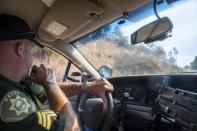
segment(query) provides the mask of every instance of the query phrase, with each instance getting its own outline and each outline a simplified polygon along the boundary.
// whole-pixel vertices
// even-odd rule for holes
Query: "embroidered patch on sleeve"
[[[51,128],[51,127],[53,120],[56,120],[57,116],[53,111],[49,110],[41,110],[36,112],[38,120],[38,123],[43,127],[48,130],[52,129]]]
[[[33,113],[36,112],[36,107],[32,100],[28,97],[22,92],[15,90],[8,92],[3,98],[1,101],[0,106],[0,117],[2,121],[7,122],[15,122],[20,121],[24,119]]]

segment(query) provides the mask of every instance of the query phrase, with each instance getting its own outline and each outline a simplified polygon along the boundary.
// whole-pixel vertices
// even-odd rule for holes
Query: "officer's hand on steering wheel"
[[[103,78],[99,79],[98,79],[94,81],[88,83],[88,91],[91,93],[95,93],[98,97],[103,98],[101,99],[105,102],[103,103],[107,103],[107,101],[105,97],[105,93],[107,92],[111,92],[113,91],[113,87],[112,84],[111,84],[106,80]]]

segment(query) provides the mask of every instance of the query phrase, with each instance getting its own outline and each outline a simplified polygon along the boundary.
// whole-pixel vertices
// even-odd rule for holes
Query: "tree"
[[[153,51],[157,57],[166,58],[166,54],[165,50],[161,47],[157,46],[156,45]]]
[[[179,53],[176,47],[174,47],[173,50],[174,56],[176,57]]]
[[[105,39],[109,41],[113,41],[115,43],[120,47],[126,47],[127,48],[129,44],[128,43],[128,39],[125,35],[124,37],[119,27],[119,25],[115,25],[113,31],[112,29],[110,33],[109,31]]]
[[[175,59],[172,51],[169,51],[168,54],[168,58],[169,56],[168,60],[171,64],[175,64]]]
[[[175,63],[176,65],[177,62],[177,56],[179,53],[176,47],[173,48],[173,52]]]
[[[175,48],[174,46],[172,50],[168,52],[168,61],[172,64],[176,65],[177,61],[177,56],[179,53],[176,47]]]
[[[191,69],[197,70],[197,56],[195,56],[195,60],[194,58],[193,62],[190,63],[191,67]]]

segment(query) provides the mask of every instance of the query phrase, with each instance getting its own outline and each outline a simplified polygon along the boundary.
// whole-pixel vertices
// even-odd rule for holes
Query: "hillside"
[[[155,56],[153,56],[148,53],[143,53],[143,51],[139,51],[140,48],[132,48],[132,50],[126,49],[122,47],[117,46],[115,43],[101,39],[97,39],[99,40],[92,41],[79,48],[79,50],[95,67],[97,70],[102,64],[106,64],[111,66],[113,70],[113,76],[132,75],[154,74],[166,73],[173,72],[178,72],[184,70],[174,65],[169,64],[161,59]],[[54,52],[48,49],[43,50],[36,48],[33,50],[34,64],[39,65],[42,63],[46,65],[46,66],[50,68],[55,69],[58,81],[61,82],[68,62],[65,58]],[[76,67],[72,67],[72,71],[76,71]]]
[[[101,39],[99,39],[88,43],[80,48],[80,53],[81,51],[84,56],[86,56],[89,61],[98,69],[102,64],[106,64],[111,66],[112,67],[114,72],[113,73],[114,76],[126,75],[147,74],[155,74],[174,72],[178,72],[183,70],[175,65],[169,64],[162,59],[155,56],[150,55],[150,54],[137,51],[138,48],[134,49],[131,51],[122,47],[117,46],[115,43]]]

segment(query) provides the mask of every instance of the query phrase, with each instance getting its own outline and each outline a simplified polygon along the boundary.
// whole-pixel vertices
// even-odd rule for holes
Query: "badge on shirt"
[[[33,101],[22,92],[20,91],[14,90],[9,92],[2,98],[0,105],[0,117],[2,121],[7,122],[15,122],[20,121],[24,119],[33,113],[36,112],[36,107]]]

